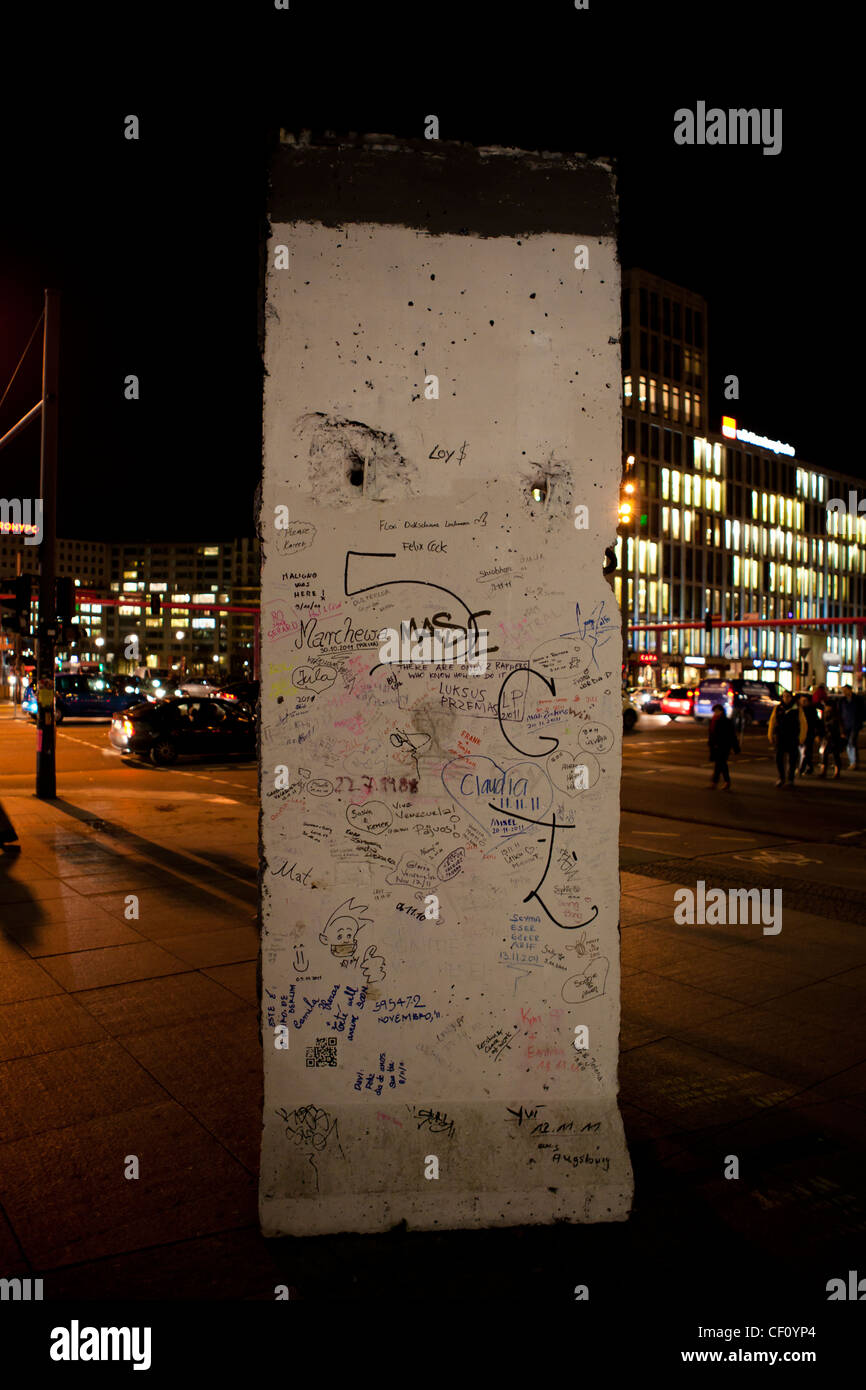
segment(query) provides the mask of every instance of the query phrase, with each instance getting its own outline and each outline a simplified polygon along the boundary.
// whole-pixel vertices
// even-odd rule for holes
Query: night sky
[[[264,234],[268,157],[279,128],[421,136],[426,114],[438,114],[442,139],[612,156],[617,163],[621,259],[699,291],[709,299],[710,427],[731,412],[749,429],[795,444],[798,458],[864,476],[860,457],[837,458],[828,421],[844,397],[838,346],[848,316],[843,163],[833,110],[817,104],[795,58],[773,61],[774,34],[756,31],[755,15],[785,19],[777,6],[728,7],[701,21],[690,7],[605,5],[593,0],[587,13],[558,2],[528,10],[479,6],[484,32],[465,30],[468,6],[398,7],[390,24],[384,7],[308,6],[294,0],[288,14],[263,3],[218,19],[202,8],[199,31],[136,34],[133,11],[108,10],[124,61],[101,63],[78,31],[53,35],[51,76],[37,101],[29,72],[6,80],[0,102],[4,123],[0,233],[0,393],[4,389],[39,313],[46,284],[62,290],[59,534],[87,538],[211,538],[253,533],[253,502],[261,456],[261,367],[258,346],[259,245]],[[673,142],[674,110],[702,100],[719,107],[783,107],[783,152],[766,157],[759,147],[680,148]],[[6,497],[36,494],[40,431],[34,425],[0,455],[0,492]],[[0,412],[2,434],[36,401],[40,389],[39,353],[32,350]],[[732,411],[722,399],[723,378],[736,372],[742,396]],[[123,117],[133,111],[142,121],[141,141],[123,139]],[[125,402],[122,381],[129,372],[141,378],[142,400]],[[397,52],[378,46],[382,29],[396,34]],[[79,44],[75,63],[63,62],[63,43]]]

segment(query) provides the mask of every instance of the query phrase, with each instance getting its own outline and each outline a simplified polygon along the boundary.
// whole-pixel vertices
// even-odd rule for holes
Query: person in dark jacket
[[[809,693],[803,693],[799,698],[799,703],[806,719],[806,737],[800,749],[800,755],[799,776],[810,775],[814,772],[813,761],[815,740],[819,732],[819,719],[818,710]]]
[[[858,736],[863,723],[863,715],[862,702],[859,695],[855,695],[851,687],[847,686],[844,690],[843,698],[839,703],[839,711],[842,729],[845,737],[849,767],[853,769],[857,767],[857,746]]]
[[[821,711],[824,738],[822,764],[822,768],[818,775],[822,778],[826,777],[828,765],[831,757],[835,763],[833,777],[838,778],[841,774],[844,737],[836,701],[826,698],[822,706]]]
[[[799,756],[800,745],[805,743],[807,731],[806,717],[800,705],[794,702],[792,694],[789,690],[783,690],[780,703],[775,706],[769,722],[768,737],[775,751],[776,764],[779,775],[776,787],[785,785],[787,771],[787,784],[793,787]]]
[[[713,774],[710,784],[715,790],[721,777],[723,781],[723,790],[731,790],[731,785],[728,761],[731,752],[740,753],[740,746],[734,724],[726,715],[724,708],[721,704],[715,704],[713,708],[708,737],[709,741],[710,759],[714,765]]]

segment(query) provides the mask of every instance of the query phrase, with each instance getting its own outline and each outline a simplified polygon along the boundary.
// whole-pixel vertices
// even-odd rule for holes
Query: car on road
[[[109,719],[115,714],[128,708],[141,700],[141,694],[126,689],[122,679],[110,676],[61,673],[55,676],[55,722],[58,726],[67,718],[92,718]],[[22,706],[35,722],[37,715],[36,688],[31,684],[25,692]]]
[[[645,687],[637,687],[633,696],[633,702],[636,708],[645,714],[659,713],[662,695],[662,691],[643,686]]]
[[[109,741],[123,756],[136,755],[160,766],[173,764],[181,754],[204,754],[219,758],[233,754],[256,755],[255,715],[250,706],[243,702],[190,696],[172,697],[156,702],[138,703],[113,719],[109,732]]]
[[[775,705],[781,697],[781,686],[775,680],[750,680],[743,678],[735,678],[728,680],[719,679],[703,681],[699,684],[692,714],[698,722],[710,721],[714,704],[722,704],[727,716],[732,718],[740,732],[753,724],[764,725],[768,723]]]
[[[205,678],[190,678],[179,680],[175,685],[174,689],[177,694],[204,697],[218,695],[218,689],[214,684]]]
[[[175,682],[163,676],[150,674],[145,676],[132,675],[119,677],[118,681],[124,691],[138,694],[140,700],[151,699],[162,699],[169,695],[177,694],[177,686]]]
[[[254,708],[258,704],[260,683],[256,680],[239,680],[221,687],[217,693],[220,698],[229,698],[243,701]]]
[[[663,693],[660,702],[660,712],[667,715],[672,722],[676,717],[691,715],[695,693],[695,687],[672,687]]]

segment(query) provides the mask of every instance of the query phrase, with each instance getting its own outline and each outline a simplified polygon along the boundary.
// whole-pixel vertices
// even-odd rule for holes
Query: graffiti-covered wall
[[[617,834],[621,715],[619,617],[602,565],[614,535],[620,471],[619,292],[609,171],[598,163],[420,143],[416,146],[282,147],[274,169],[267,279],[262,608],[262,803],[264,1126],[260,1205],[266,1235],[378,1230],[405,1220],[415,1228],[623,1219],[629,1211],[632,1178],[616,1099],[619,993]]]

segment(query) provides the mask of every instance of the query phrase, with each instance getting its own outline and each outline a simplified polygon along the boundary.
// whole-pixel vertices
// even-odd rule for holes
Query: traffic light
[[[37,582],[36,577],[28,573],[22,573],[16,577],[14,585],[15,598],[14,603],[14,616],[12,624],[13,629],[22,635],[31,636],[31,606],[34,588]]]
[[[157,618],[161,616],[161,598],[159,594],[151,592],[150,597],[150,616]]]

